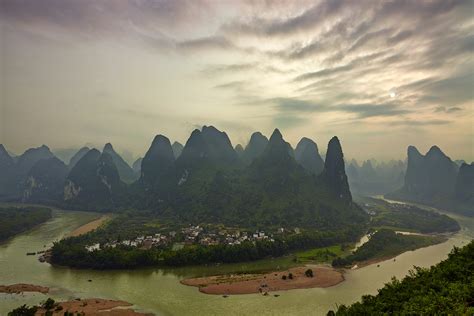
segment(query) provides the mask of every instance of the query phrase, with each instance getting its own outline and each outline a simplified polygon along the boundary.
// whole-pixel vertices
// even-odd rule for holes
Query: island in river
[[[181,283],[186,285],[198,287],[200,292],[208,294],[222,294],[226,295],[235,294],[246,294],[259,293],[268,294],[268,292],[307,288],[324,288],[332,286],[344,281],[343,270],[337,270],[329,266],[317,265],[309,265],[307,266],[294,267],[284,271],[271,272],[262,274],[246,274],[248,273],[192,278],[182,280]]]

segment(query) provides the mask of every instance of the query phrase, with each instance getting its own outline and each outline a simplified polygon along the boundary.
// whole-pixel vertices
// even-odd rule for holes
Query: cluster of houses
[[[151,247],[165,245],[169,244],[172,238],[171,235],[175,236],[171,233],[168,235],[158,233],[153,235],[147,236],[139,236],[134,239],[130,239],[119,241],[114,241],[103,244],[97,243],[92,244],[85,247],[87,251],[91,252],[96,250],[100,250],[102,246],[102,248],[114,248],[120,245],[128,246],[133,247],[138,247],[146,249],[150,249]]]
[[[147,249],[154,247],[170,245],[183,240],[185,245],[199,244],[207,246],[223,244],[228,245],[238,245],[247,241],[253,242],[261,240],[267,240],[273,242],[273,235],[269,235],[262,231],[257,231],[253,233],[236,229],[214,228],[207,228],[197,225],[191,225],[181,229],[178,239],[175,230],[165,234],[158,233],[150,236],[139,236],[134,239],[109,242],[104,244],[96,243],[85,246],[86,250],[90,252],[108,247],[113,248],[122,245]],[[283,228],[279,228],[276,233],[284,233],[288,231]],[[299,233],[299,229],[296,228],[294,232]]]

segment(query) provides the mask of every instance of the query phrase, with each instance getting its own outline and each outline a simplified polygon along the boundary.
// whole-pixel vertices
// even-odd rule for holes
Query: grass
[[[353,247],[347,247],[349,246],[344,247],[340,245],[335,245],[327,247],[320,248],[316,248],[308,250],[295,253],[296,261],[299,263],[330,263],[335,258],[344,256],[350,254]]]

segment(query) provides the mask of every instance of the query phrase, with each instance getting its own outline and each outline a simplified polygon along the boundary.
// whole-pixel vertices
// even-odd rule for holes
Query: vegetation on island
[[[446,215],[438,213],[411,205],[398,203],[390,203],[384,200],[366,197],[368,198],[361,198],[359,203],[371,216],[370,226],[374,229],[387,228],[406,231],[416,232],[425,234],[436,233],[442,233],[455,232],[460,230],[459,224],[453,219]]]
[[[52,249],[51,263],[81,268],[107,269],[134,268],[145,266],[176,266],[221,263],[227,263],[251,261],[271,257],[277,257],[289,254],[300,250],[325,247],[350,241],[355,242],[363,232],[363,227],[351,226],[344,230],[332,231],[324,231],[304,230],[300,232],[288,231],[284,233],[274,233],[264,239],[246,239],[241,242],[230,243],[225,241],[208,245],[201,244],[203,239],[196,239],[191,243],[183,243],[189,237],[181,231],[187,231],[186,225],[182,230],[178,230],[165,234],[170,229],[167,225],[150,224],[154,221],[140,224],[141,220],[126,219],[119,216],[111,221],[105,226],[94,231],[80,236],[67,238],[55,243]],[[129,245],[128,238],[139,235],[152,234],[159,231],[161,236],[167,236],[165,242],[148,247],[144,243],[137,245]],[[87,245],[98,245],[98,249],[87,249]],[[207,232],[202,234],[207,237]],[[140,232],[139,227],[143,228]]]
[[[343,258],[339,257],[333,260],[332,265],[336,267],[349,266],[355,263],[358,263],[374,259],[381,259],[396,256],[406,251],[413,250],[446,241],[446,238],[439,236],[404,235],[404,234],[394,232],[393,230],[385,229],[381,229],[373,234],[369,239],[370,240],[358,248],[350,255]]]
[[[50,219],[52,211],[48,208],[40,207],[12,207],[0,207],[0,218],[2,219],[0,222],[0,241],[5,240],[17,234],[24,232]]]
[[[394,278],[381,289],[379,289],[377,295],[363,295],[361,301],[348,306],[342,305],[335,311],[331,311],[327,314],[340,316],[351,315],[474,315],[474,240],[462,248],[453,248],[447,259],[430,268],[421,268],[417,267],[401,280]]]

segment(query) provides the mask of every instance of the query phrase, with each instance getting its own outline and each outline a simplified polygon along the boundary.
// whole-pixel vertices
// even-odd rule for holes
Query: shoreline
[[[109,220],[110,220],[111,216],[107,214],[105,214],[100,217],[89,222],[75,229],[66,236],[69,237],[76,237],[85,234],[94,230],[98,228],[103,224]]]
[[[306,265],[288,269],[284,271],[277,271],[261,274],[235,274],[193,278],[181,280],[180,283],[184,285],[197,287],[201,293],[215,295],[255,294],[260,293],[266,295],[270,292],[312,288],[325,288],[337,285],[345,280],[343,275],[344,271],[333,268],[327,265]],[[305,270],[312,269],[314,277],[305,276]],[[291,272],[293,279],[288,277]],[[287,279],[281,279],[284,275]]]
[[[266,273],[245,273],[218,275],[183,279],[179,282],[184,285],[198,287],[199,292],[212,295],[222,295],[255,294],[260,293],[266,295],[270,292],[291,290],[296,289],[323,288],[334,286],[345,281],[344,274],[346,271],[363,268],[372,265],[391,260],[407,252],[438,245],[448,241],[449,237],[440,242],[410,250],[394,255],[389,255],[360,262],[356,262],[349,268],[335,268],[329,265],[317,264],[310,264],[296,267],[283,271],[274,271]],[[314,273],[314,278],[307,277],[304,272],[308,269],[312,269]],[[283,275],[289,276],[290,271],[293,275],[293,279],[282,280]]]
[[[394,255],[389,255],[378,258],[375,258],[359,262],[355,262],[351,268],[348,269],[358,269],[365,267],[382,262],[388,261],[397,257],[405,253],[410,252],[416,251],[421,249],[442,244],[448,241],[450,239],[444,235],[431,235],[434,236],[438,236],[445,237],[445,239],[439,242],[428,245],[414,249],[404,251],[404,252]],[[447,235],[449,236],[453,236],[457,233],[452,233],[454,234]],[[428,236],[430,235],[426,235],[424,236]],[[358,267],[354,268],[354,266]]]
[[[26,292],[35,292],[45,294],[49,292],[49,288],[47,287],[37,285],[21,283],[16,283],[18,284],[4,285],[0,285],[0,293],[15,294],[20,294]]]

